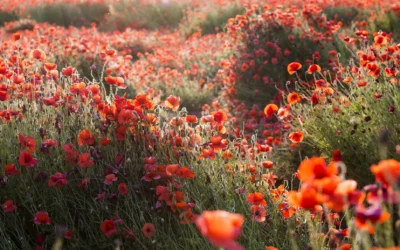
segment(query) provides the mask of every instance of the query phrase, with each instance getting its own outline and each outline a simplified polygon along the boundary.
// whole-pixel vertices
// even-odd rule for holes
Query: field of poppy
[[[400,250],[400,27],[400,2],[385,0],[314,0],[310,1],[244,0],[3,0],[0,6],[0,242],[0,249],[174,249],[351,250]]]

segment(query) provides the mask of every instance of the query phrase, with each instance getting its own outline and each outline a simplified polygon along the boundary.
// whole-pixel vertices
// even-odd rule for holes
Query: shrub
[[[196,32],[201,31],[202,35],[217,33],[224,30],[226,27],[227,22],[230,18],[234,18],[236,15],[243,14],[245,10],[243,7],[237,4],[232,4],[227,6],[221,6],[217,7],[213,6],[208,9],[207,7],[192,11],[188,10],[186,11],[186,15],[183,20],[180,29],[184,34],[185,36],[189,36]]]
[[[30,18],[38,22],[46,22],[57,25],[65,27],[72,26],[77,26],[79,27],[84,26],[89,27],[93,23],[98,23],[104,19],[106,14],[109,12],[109,8],[106,4],[88,3],[84,3],[78,4],[74,3],[70,4],[60,2],[62,3],[48,4],[34,6],[27,10],[26,15]]]
[[[319,9],[310,8],[310,12],[304,11],[300,13],[289,8],[280,10],[274,12],[256,7],[252,9],[248,8],[246,16],[237,16],[227,29],[232,35],[232,41],[237,52],[236,60],[232,62],[232,70],[236,78],[234,95],[239,101],[243,101],[249,106],[254,104],[267,103],[272,100],[278,93],[277,89],[284,89],[287,81],[286,66],[293,61],[312,63],[318,63],[325,68],[329,68],[335,64],[328,52],[332,50],[344,57],[348,57],[348,52],[336,44],[338,39],[335,33],[340,27],[340,23],[324,18]],[[289,78],[291,82],[295,78]],[[278,98],[275,102],[279,102]]]
[[[178,26],[183,16],[183,12],[186,7],[185,3],[180,3],[173,1],[166,4],[160,3],[144,3],[134,0],[136,1],[126,1],[119,4],[115,4],[111,6],[110,13],[106,18],[105,22],[99,28],[106,31],[115,30],[125,30],[126,28],[154,30],[162,28],[173,29]]]
[[[8,22],[12,22],[18,20],[19,18],[17,14],[13,12],[5,11],[0,11],[0,27],[4,25],[4,24]]]

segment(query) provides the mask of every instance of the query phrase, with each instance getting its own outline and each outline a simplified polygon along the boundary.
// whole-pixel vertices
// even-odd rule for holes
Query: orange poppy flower
[[[290,63],[287,67],[287,70],[290,75],[294,74],[295,72],[299,70],[302,66],[300,63],[296,62],[294,62]]]
[[[379,47],[380,47],[387,44],[388,40],[385,36],[381,35],[376,35],[374,38],[374,44]]]
[[[91,134],[89,130],[85,129],[81,131],[78,136],[78,145],[81,146],[83,145],[88,146],[93,145],[95,141],[94,142],[94,138]]]
[[[301,99],[300,95],[295,92],[293,92],[289,94],[287,98],[288,103],[292,105],[297,103],[297,102],[301,101]]]
[[[226,121],[228,120],[227,114],[221,109],[215,112],[212,112],[212,113],[214,120],[215,121],[219,123],[220,124],[221,124]]]
[[[119,112],[118,117],[118,123],[122,124],[122,125],[130,123],[134,117],[134,115],[132,111],[127,109],[123,109]]]
[[[142,228],[142,232],[144,236],[144,237],[149,238],[153,237],[155,231],[155,227],[154,224],[150,223],[145,223],[143,227]]]
[[[337,212],[341,212],[344,208],[349,206],[352,205],[356,205],[361,204],[364,200],[365,196],[365,192],[358,191],[356,190],[357,186],[357,182],[353,180],[344,180],[338,184],[334,192],[330,197],[325,203],[327,207]]]
[[[220,210],[214,211],[205,211],[196,219],[196,224],[202,235],[208,239],[213,246],[222,247],[228,249],[233,249],[238,250],[243,248],[237,243],[235,241],[240,235],[242,226],[244,221],[244,217],[239,214],[235,214]]]
[[[304,134],[301,132],[293,132],[289,134],[289,139],[292,141],[290,142],[297,143],[302,142],[304,138]]]
[[[253,205],[259,205],[266,206],[267,204],[262,193],[256,192],[254,193],[250,193],[247,197],[246,201],[252,204]]]
[[[190,115],[186,116],[186,122],[191,123],[197,123],[198,121],[197,116],[193,115]]]
[[[166,107],[172,109],[170,110],[174,111],[178,110],[180,103],[180,97],[176,97],[176,96],[171,95],[166,99],[165,104]]]
[[[393,159],[388,159],[390,160],[386,160],[380,161],[376,166],[375,164],[370,167],[371,171],[375,176],[377,182],[387,185],[395,185],[399,182],[400,178],[400,162],[397,161]]]
[[[278,111],[278,106],[275,104],[268,104],[264,109],[264,113],[268,119],[270,117]]]
[[[216,154],[214,150],[215,149],[209,148],[211,149],[202,149],[202,154],[200,155],[200,159],[214,159],[216,158]]]
[[[167,164],[166,171],[167,175],[170,176],[174,175],[178,170],[179,169],[179,165],[177,164],[169,164],[168,166]]]
[[[22,35],[18,32],[14,33],[13,32],[12,37],[13,41],[17,41],[20,40],[21,36]]]
[[[349,76],[350,77],[347,77],[344,79],[343,80],[344,83],[349,83],[354,80],[353,79],[353,78]]]
[[[195,177],[195,173],[193,171],[186,167],[181,167],[176,174],[179,178],[184,179],[191,179]]]
[[[320,179],[324,178],[329,177],[338,173],[338,170],[335,164],[329,164],[329,166],[327,166],[324,158],[322,157],[313,157],[309,159],[307,159],[302,161],[299,167],[297,176],[300,181],[305,182],[312,179]]]
[[[91,160],[91,156],[90,153],[84,153],[79,156],[79,160],[78,164],[81,168],[86,169],[89,167],[93,166],[94,164],[95,163]]]
[[[316,189],[312,188],[303,188],[298,192],[294,191],[290,191],[288,195],[288,201],[291,206],[304,208],[305,209],[312,210],[316,208],[323,200],[322,196],[318,193]]]
[[[283,217],[287,219],[287,218],[291,218],[295,213],[295,211],[296,211],[294,207],[290,206],[288,203],[284,202],[280,204],[279,205],[278,207]]]

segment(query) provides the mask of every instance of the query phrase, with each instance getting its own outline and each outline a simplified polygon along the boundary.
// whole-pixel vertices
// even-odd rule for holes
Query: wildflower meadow
[[[389,0],[204,0],[1,0],[0,9],[0,250],[135,249],[230,250],[400,250],[400,2]]]

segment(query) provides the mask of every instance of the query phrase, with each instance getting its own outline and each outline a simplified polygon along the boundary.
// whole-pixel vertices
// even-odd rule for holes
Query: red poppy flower
[[[147,238],[151,238],[154,234],[155,230],[155,228],[154,224],[150,223],[145,223],[142,229],[142,231],[143,235]]]
[[[91,156],[90,153],[84,153],[79,156],[79,160],[78,164],[81,168],[86,169],[89,167],[93,166],[94,164],[95,163],[91,160]]]
[[[19,133],[18,138],[22,149],[23,149],[27,148],[30,152],[34,152],[36,146],[36,142],[34,138],[32,137],[26,137],[21,133]]]
[[[38,162],[38,160],[37,159],[33,157],[31,153],[27,151],[22,151],[19,156],[19,164],[22,166],[26,166],[27,168],[31,168],[35,166]]]
[[[312,74],[316,72],[321,72],[321,70],[320,66],[316,64],[311,64],[313,65],[310,65],[307,71],[308,74]]]
[[[63,68],[62,71],[63,75],[66,76],[71,76],[75,70],[76,69],[70,66],[69,67]]]
[[[62,187],[68,184],[68,181],[65,175],[61,173],[58,172],[51,176],[48,182],[48,186],[51,187],[53,186]]]
[[[120,183],[118,186],[119,193],[122,195],[127,195],[129,190],[126,184],[124,183]]]
[[[71,143],[69,143],[62,146],[62,147],[66,155],[66,159],[70,164],[74,164],[78,163],[79,154],[78,153],[74,148],[73,144]]]
[[[118,180],[118,178],[114,175],[116,174],[108,174],[105,178],[104,184],[109,185],[113,183],[111,182],[114,182]]]
[[[40,49],[35,49],[31,51],[31,57],[35,59],[38,59],[40,61],[44,61],[46,59],[46,55],[44,51]]]
[[[114,221],[112,220],[107,219],[103,221],[100,226],[101,231],[103,232],[106,237],[109,237],[115,233],[117,233],[117,229]]]
[[[71,230],[67,230],[64,235],[63,237],[66,239],[70,240],[73,239],[73,232]]]
[[[34,219],[34,223],[38,225],[41,224],[47,224],[47,225],[51,224],[51,220],[50,217],[49,217],[47,212],[41,211],[37,211],[39,212],[36,212]]]
[[[78,186],[78,188],[82,189],[87,187],[90,182],[90,178],[86,177],[84,178],[83,178],[81,182]]]
[[[15,210],[16,210],[17,207],[15,206],[13,201],[11,200],[7,200],[6,202],[2,204],[3,208],[4,208],[4,212],[11,212]]]
[[[115,133],[118,141],[124,141],[126,136],[127,128],[126,126],[120,126],[115,129]]]
[[[5,176],[12,175],[18,175],[20,172],[16,169],[15,164],[7,164],[4,166],[5,172]]]
[[[269,169],[273,167],[273,162],[271,161],[263,161],[262,164],[263,167]]]

